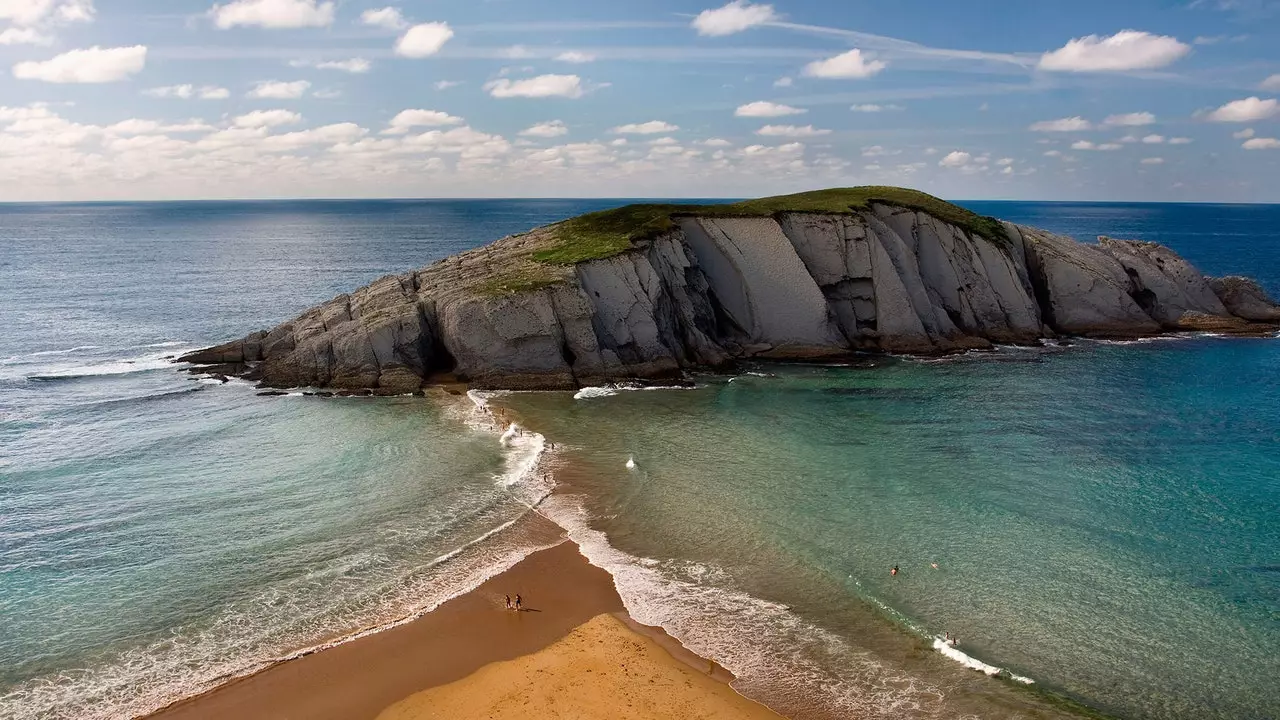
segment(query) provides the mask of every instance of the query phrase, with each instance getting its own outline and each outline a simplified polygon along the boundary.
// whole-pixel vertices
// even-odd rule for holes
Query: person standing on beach
[[[506,609],[511,610],[513,605],[512,604],[512,600],[509,594],[505,596],[505,603]]]
[[[517,612],[522,611],[522,599],[521,595],[517,594],[515,598],[515,608]]]

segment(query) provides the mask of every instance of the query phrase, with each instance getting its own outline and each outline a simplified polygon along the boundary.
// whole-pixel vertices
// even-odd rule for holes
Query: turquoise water
[[[986,678],[932,651],[931,636],[952,631],[968,655],[1108,712],[1134,718],[1263,718],[1280,716],[1275,648],[1280,646],[1279,346],[1275,341],[1204,338],[1122,345],[1089,343],[930,362],[880,359],[871,367],[761,366],[754,375],[697,378],[698,390],[504,396],[553,440],[571,446],[550,456],[566,486],[538,508],[567,526],[593,559],[612,570],[632,612],[739,672],[743,689],[804,717],[1047,717],[1060,712],[1020,683]],[[502,447],[464,398],[260,397],[248,384],[220,384],[176,372],[166,357],[270,325],[355,286],[559,218],[614,204],[607,201],[465,201],[0,205],[0,557],[0,717],[128,717],[297,651],[427,609],[548,542],[517,523],[546,490],[524,473],[537,446]],[[1168,242],[1210,273],[1253,273],[1275,291],[1280,283],[1280,209],[1262,206],[1140,206],[997,203],[975,209],[1087,238],[1102,233]]]

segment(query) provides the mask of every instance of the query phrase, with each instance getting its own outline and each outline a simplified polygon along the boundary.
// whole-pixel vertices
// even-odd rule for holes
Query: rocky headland
[[[618,381],[670,378],[690,369],[722,367],[745,358],[788,360],[843,357],[856,352],[938,354],[1068,336],[1133,338],[1194,329],[1241,334],[1273,333],[1280,324],[1280,308],[1254,281],[1243,277],[1207,278],[1177,254],[1159,244],[1101,238],[1096,245],[981,216],[923,193],[888,186],[819,191],[725,205],[637,205],[586,215],[508,238],[401,275],[389,276],[309,310],[291,321],[181,358],[211,371],[250,377],[269,387],[317,387],[401,394],[438,382],[461,381],[480,388],[561,389]]]

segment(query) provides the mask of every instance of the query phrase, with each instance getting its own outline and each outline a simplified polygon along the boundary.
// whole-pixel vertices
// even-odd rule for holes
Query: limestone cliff
[[[488,388],[565,388],[626,379],[668,378],[690,368],[717,367],[741,358],[806,359],[846,355],[852,352],[939,353],[1067,335],[1133,337],[1187,328],[1261,333],[1280,321],[1280,309],[1255,283],[1243,278],[1207,279],[1171,250],[1154,244],[1103,239],[1093,246],[1035,229],[983,218],[923,194],[892,188],[853,188],[720,206],[637,206],[587,216],[512,237],[403,275],[391,276],[325,303],[280,326],[182,358],[196,364],[228,364],[270,386],[308,386],[409,393],[436,379],[453,378]]]

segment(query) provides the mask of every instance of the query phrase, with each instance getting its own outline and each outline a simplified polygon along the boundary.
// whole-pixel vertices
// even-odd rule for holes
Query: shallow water
[[[639,620],[665,625],[692,647],[742,671],[743,687],[807,712],[892,717],[1014,716],[1039,699],[945,659],[931,648],[932,633],[955,632],[965,653],[1107,710],[1134,717],[1277,717],[1278,588],[1276,343],[1206,339],[1133,345],[1084,344],[1066,351],[1017,351],[936,363],[879,360],[877,368],[760,367],[761,375],[701,378],[698,390],[508,396],[556,440],[576,445],[562,457],[569,492],[542,503],[616,578]],[[167,357],[270,325],[359,285],[552,220],[609,205],[609,200],[0,205],[0,549],[0,716],[111,717],[140,712],[298,650],[431,607],[546,541],[506,528],[546,491],[526,472],[537,439],[501,446],[467,399],[260,397],[247,384],[203,382],[173,369]],[[1280,282],[1280,224],[1276,209],[1230,206],[1092,206],[1001,203],[974,209],[1083,236],[1100,233],[1167,241],[1212,273],[1254,273],[1275,290]]]

